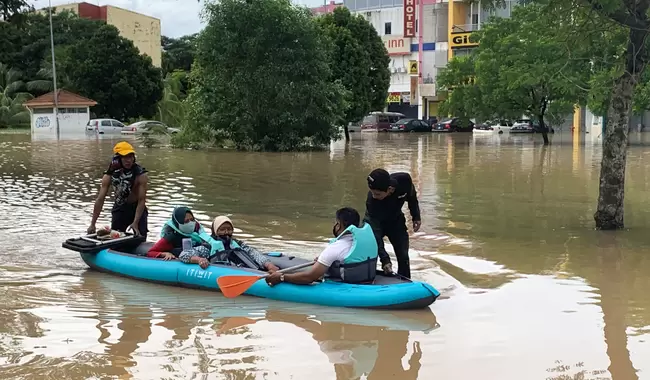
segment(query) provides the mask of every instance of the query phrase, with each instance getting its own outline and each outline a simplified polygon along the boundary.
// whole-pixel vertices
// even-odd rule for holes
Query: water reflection
[[[375,167],[411,171],[421,199],[423,230],[411,237],[413,276],[434,284],[445,293],[426,315],[382,313],[319,308],[242,297],[229,301],[215,294],[145,284],[87,271],[78,256],[59,247],[61,240],[86,229],[99,179],[109,160],[113,144],[122,137],[50,142],[30,141],[28,136],[0,134],[0,211],[21,215],[20,226],[8,218],[0,219],[0,239],[4,247],[0,273],[0,378],[273,378],[422,378],[432,373],[441,378],[587,378],[638,379],[649,369],[650,303],[646,290],[650,287],[650,249],[644,228],[649,224],[650,178],[650,135],[633,135],[628,155],[626,202],[627,231],[611,234],[592,231],[601,148],[586,136],[575,142],[570,134],[554,134],[552,146],[544,147],[535,136],[490,136],[418,134],[354,135],[352,143],[334,142],[330,152],[268,154],[182,151],[138,148],[138,160],[152,172],[149,198],[152,240],[176,204],[187,203],[204,223],[218,214],[229,214],[248,241],[263,248],[311,257],[321,250],[330,234],[333,212],[342,204],[364,210],[366,174]],[[306,371],[295,367],[296,362],[308,366]]]

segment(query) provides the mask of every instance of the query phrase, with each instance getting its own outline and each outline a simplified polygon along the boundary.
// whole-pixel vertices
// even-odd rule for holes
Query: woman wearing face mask
[[[176,207],[173,212],[171,220],[164,225],[161,235],[161,239],[152,246],[147,254],[148,257],[161,258],[164,260],[172,260],[177,258],[186,263],[194,263],[198,264],[205,269],[209,264],[208,260],[211,249],[208,243],[201,242],[198,236],[201,230],[200,224],[196,222],[192,212],[188,207]],[[188,250],[183,250],[183,239],[189,239],[192,241],[192,248]]]
[[[224,262],[231,262],[235,261],[235,264],[242,264],[248,266],[257,266],[261,269],[263,268],[272,273],[279,270],[267,257],[254,248],[249,246],[242,241],[232,237],[234,230],[232,221],[227,216],[219,216],[214,219],[212,226],[212,238],[223,243],[224,250],[217,253],[217,260]]]

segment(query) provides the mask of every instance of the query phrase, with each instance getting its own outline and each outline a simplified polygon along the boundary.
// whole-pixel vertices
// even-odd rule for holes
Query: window
[[[380,114],[379,117],[379,122],[382,123],[389,122],[389,118],[388,116],[384,114]]]
[[[76,111],[77,109],[77,113],[84,114],[88,113],[87,112],[87,108],[77,108]]]
[[[101,126],[111,126],[111,121],[109,120],[102,120],[101,122]]]
[[[36,114],[52,114],[53,112],[53,108],[35,108],[37,109],[33,109],[33,113]]]
[[[385,35],[391,35],[392,33],[392,23],[390,22],[386,22],[385,25]]]
[[[472,30],[476,30],[478,29],[477,27],[479,23],[478,18],[479,15],[477,14],[472,14],[471,18]]]
[[[112,122],[114,127],[116,127],[123,128],[124,126],[121,122],[113,120]]]

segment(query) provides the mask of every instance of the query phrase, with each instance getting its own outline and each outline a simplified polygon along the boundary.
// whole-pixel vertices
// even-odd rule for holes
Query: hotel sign
[[[403,38],[391,36],[383,36],[382,39],[387,51],[389,55],[407,55],[411,53],[411,38]]]
[[[451,33],[450,48],[461,48],[474,47],[479,45],[478,43],[470,41],[471,32],[464,33]]]
[[[416,13],[415,0],[404,0],[404,29],[403,33],[404,37],[415,37],[416,21]]]

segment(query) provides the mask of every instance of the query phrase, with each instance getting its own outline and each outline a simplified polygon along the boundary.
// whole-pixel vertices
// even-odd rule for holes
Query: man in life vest
[[[88,235],[96,232],[96,222],[102,210],[104,201],[112,184],[115,192],[115,198],[112,210],[111,229],[124,232],[130,227],[136,235],[146,236],[148,232],[147,223],[148,212],[146,206],[146,195],[148,183],[147,169],[136,163],[135,151],[129,143],[123,141],[116,144],[113,150],[114,155],[111,163],[103,175],[98,195],[94,205],[92,220],[87,230]]]
[[[417,232],[421,226],[421,217],[417,193],[410,175],[404,172],[389,174],[385,169],[374,169],[367,178],[369,190],[366,203],[366,211],[364,220],[371,225],[377,239],[378,253],[384,272],[389,273],[393,272],[391,260],[385,249],[383,240],[384,236],[388,238],[394,249],[398,265],[397,274],[410,279],[409,238],[405,217],[402,211],[404,203],[408,203],[413,225],[413,231]]]
[[[329,278],[338,278],[347,283],[359,284],[372,282],[376,275],[376,271],[378,252],[376,241],[371,227],[367,224],[360,228],[360,215],[355,209],[347,207],[339,209],[336,213],[336,220],[332,231],[334,238],[321,254],[317,257],[314,264],[310,270],[296,273],[274,273],[265,279],[269,286],[273,286],[281,282],[285,282],[297,284],[309,284],[319,279],[329,272]]]

